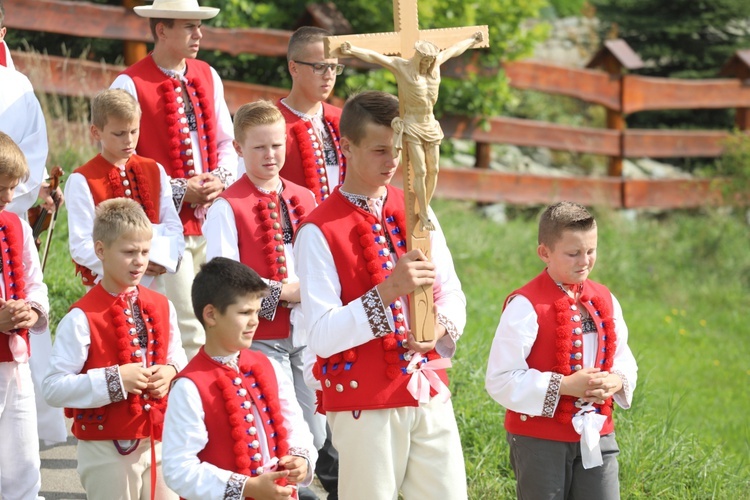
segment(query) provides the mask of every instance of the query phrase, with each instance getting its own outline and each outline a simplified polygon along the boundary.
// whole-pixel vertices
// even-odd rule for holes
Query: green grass
[[[737,218],[710,212],[698,214],[679,212],[657,218],[642,214],[631,222],[618,213],[598,212],[599,234],[598,262],[592,278],[607,284],[621,302],[630,331],[630,345],[639,363],[639,379],[632,410],[616,412],[623,498],[701,499],[750,498],[750,418],[750,396],[750,335],[746,320],[750,297],[750,257],[747,225]],[[536,255],[536,210],[518,210],[508,223],[500,226],[478,216],[469,203],[437,201],[434,206],[446,234],[468,300],[468,323],[451,372],[454,403],[463,441],[471,499],[495,500],[515,497],[515,485],[507,454],[502,408],[488,396],[483,388],[487,357],[505,296],[543,269]],[[66,215],[63,210],[54,235],[53,252],[45,277],[50,289],[54,325],[84,290],[75,278],[67,249]]]

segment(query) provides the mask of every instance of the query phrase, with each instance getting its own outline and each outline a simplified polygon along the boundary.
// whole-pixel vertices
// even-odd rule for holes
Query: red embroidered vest
[[[136,155],[130,157],[122,171],[105,159],[100,154],[74,171],[85,177],[93,198],[95,206],[108,199],[123,197],[131,198],[140,203],[152,224],[159,224],[161,186],[159,169],[157,163],[153,160]],[[74,262],[76,269],[76,274],[80,274],[84,286],[92,286],[96,277],[89,268]]]
[[[149,55],[122,72],[131,77],[135,84],[142,113],[139,140],[136,149],[140,155],[153,159],[162,165],[171,178],[187,178],[195,175],[193,157],[199,155],[205,172],[214,170],[218,164],[216,133],[217,124],[213,100],[214,84],[210,66],[204,62],[192,59],[187,61],[187,92],[173,79],[164,74]],[[188,204],[183,204],[180,215],[186,235],[202,235],[199,221],[194,217],[194,209]],[[185,112],[185,99],[192,103],[197,123],[199,144],[193,144]]]
[[[24,243],[22,223],[19,217],[12,212],[2,211],[0,215],[0,259],[2,259],[2,269],[4,284],[4,297],[8,300],[26,299],[23,255],[23,247]],[[13,361],[13,356],[10,347],[10,335],[0,334],[0,362],[6,362]],[[28,330],[24,329],[15,331],[25,340],[27,347],[27,353],[31,355]]]
[[[304,221],[316,225],[324,235],[332,253],[341,287],[341,298],[343,306],[359,298],[385,279],[391,268],[387,239],[392,241],[397,257],[406,253],[403,191],[389,185],[381,219],[349,202],[338,189]],[[407,336],[402,309],[406,306],[399,299],[390,307],[397,330],[381,338],[375,338],[367,343],[325,359],[319,357],[313,372],[321,382],[323,393],[323,411],[340,411],[418,406],[417,402],[406,388],[411,376],[406,374],[408,360],[404,358],[405,349],[400,344]],[[447,386],[448,380],[445,370],[435,371]],[[433,351],[427,354],[430,359],[440,357]]]
[[[241,262],[255,270],[261,277],[285,283],[287,279],[286,257],[283,239],[282,216],[280,202],[285,204],[290,215],[294,234],[304,218],[316,207],[311,191],[285,180],[281,202],[277,193],[266,194],[257,189],[247,176],[243,176],[220,195],[228,201],[233,211],[238,234],[238,245]],[[278,305],[273,322],[261,317],[254,339],[261,340],[288,338],[290,331],[290,308]]]
[[[531,281],[508,296],[505,307],[511,297],[522,295],[531,302],[537,315],[538,329],[537,338],[526,360],[529,367],[544,372],[553,372],[569,375],[583,367],[583,345],[581,316],[572,298],[563,292],[545,270]],[[553,418],[531,417],[507,410],[505,420],[505,427],[510,433],[557,441],[578,442],[582,438],[574,429],[571,422],[572,418],[579,409],[576,405],[577,398],[570,396],[561,396]],[[613,304],[610,291],[603,285],[587,279],[580,294],[580,302],[596,324],[599,348],[596,357],[596,366],[606,371],[610,371],[616,347],[616,338],[612,316]],[[601,413],[608,417],[601,431],[601,436],[613,432],[612,407],[612,398],[604,405],[595,405]]]
[[[334,187],[342,183],[345,176],[346,166],[345,159],[340,149],[339,142],[340,137],[339,124],[341,113],[341,109],[323,102],[323,120],[336,148],[340,170],[338,179],[328,179],[326,175],[323,145],[320,141],[312,124],[304,120],[295,114],[279,101],[277,106],[286,120],[287,139],[285,163],[280,175],[284,178],[307,188],[313,192],[318,205],[333,192]]]
[[[169,337],[169,309],[167,297],[139,285],[137,299],[148,334],[148,346],[144,351],[139,345],[135,324],[128,322],[132,317],[120,297],[113,296],[98,284],[71,307],[80,309],[87,315],[90,331],[90,343],[87,359],[81,371],[85,373],[91,369],[139,362],[145,357],[149,366],[166,364]],[[167,398],[157,399],[128,394],[126,399],[95,409],[65,409],[66,416],[73,419],[72,432],[78,439],[91,440],[120,440],[145,438],[153,434],[155,439],[160,440]]]
[[[198,453],[199,459],[223,469],[248,476],[255,476],[263,472],[257,468],[263,464],[256,428],[262,425],[271,458],[276,457],[280,458],[288,454],[287,431],[278,398],[278,385],[273,367],[267,357],[259,352],[243,349],[238,360],[239,372],[212,359],[201,347],[198,353],[179,374],[177,378],[185,377],[192,381],[199,391],[204,411],[204,421],[209,438],[205,448]],[[252,406],[256,407],[263,418],[263,422],[256,422],[252,412]]]

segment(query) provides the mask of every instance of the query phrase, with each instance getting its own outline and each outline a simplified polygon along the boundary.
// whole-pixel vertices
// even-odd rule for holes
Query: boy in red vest
[[[117,77],[110,87],[124,89],[133,95],[142,107],[141,132],[136,149],[139,154],[159,162],[165,169],[170,180],[173,201],[182,221],[185,246],[182,262],[176,273],[165,276],[166,294],[176,306],[184,348],[190,358],[204,342],[204,332],[191,310],[189,291],[195,274],[205,260],[205,242],[201,229],[206,211],[215,198],[236,179],[238,160],[232,144],[232,122],[224,96],[223,84],[217,72],[208,64],[197,59],[202,37],[202,21],[216,16],[220,9],[213,7],[200,7],[197,0],[154,0],[152,4],[134,7],[136,15],[148,18],[154,42],[154,50]]]
[[[42,281],[42,274],[31,228],[15,214],[5,209],[12,200],[16,186],[30,174],[21,148],[6,134],[0,131],[0,254],[2,258],[2,270],[0,276],[0,358],[0,427],[3,436],[0,451],[0,482],[3,499],[21,499],[36,498],[41,486],[40,462],[34,389],[28,360],[31,353],[28,335],[46,333],[48,304],[47,287]]]
[[[207,259],[220,256],[239,261],[255,270],[270,286],[270,294],[263,299],[260,312],[260,322],[254,338],[253,349],[261,351],[284,367],[286,374],[293,383],[297,399],[314,436],[316,447],[322,446],[325,438],[325,418],[316,413],[315,394],[305,383],[303,373],[303,355],[306,348],[305,334],[300,324],[299,285],[292,252],[293,238],[302,221],[315,207],[314,195],[307,189],[278,176],[285,164],[285,121],[278,108],[270,101],[258,101],[240,106],[234,117],[235,146],[245,165],[245,174],[220,195],[209,210],[204,228],[207,245]]]
[[[588,279],[597,257],[597,225],[592,215],[581,204],[561,202],[547,208],[540,218],[537,254],[547,267],[534,279],[508,296],[491,349],[486,376],[486,389],[493,398],[506,408],[505,421],[511,461],[517,480],[517,494],[520,499],[555,498],[582,498],[615,499],[620,498],[617,457],[619,450],[615,439],[612,415],[613,401],[623,408],[630,408],[637,377],[636,362],[627,344],[628,332],[619,303],[605,286]]]
[[[338,75],[343,72],[344,66],[335,58],[325,59],[323,39],[332,33],[315,27],[301,27],[291,35],[287,53],[289,71],[292,78],[292,88],[288,96],[280,100],[278,105],[287,123],[286,153],[287,159],[282,177],[308,188],[313,192],[318,203],[326,199],[345,177],[345,159],[341,152],[339,124],[341,109],[324,102],[330,97]]]
[[[252,497],[256,500],[287,498],[293,495],[296,485],[309,485],[312,480],[312,463],[317,459],[311,436],[295,398],[293,386],[279,364],[269,359],[262,353],[249,349],[258,326],[262,300],[268,293],[268,287],[252,269],[234,260],[218,257],[205,264],[195,278],[192,289],[193,309],[206,330],[206,343],[177,378],[170,394],[170,405],[166,415],[164,442],[164,471],[167,484],[184,498],[191,500]]]
[[[397,98],[382,92],[364,92],[347,100],[341,117],[342,150],[347,160],[348,172],[343,184],[308,217],[296,236],[295,255],[300,282],[301,302],[308,335],[308,347],[318,356],[314,373],[322,385],[322,409],[326,412],[335,448],[340,452],[339,495],[347,499],[394,499],[400,490],[405,498],[438,498],[465,499],[467,494],[463,455],[445,374],[465,324],[465,298],[440,226],[431,235],[432,263],[418,249],[407,253],[403,192],[389,185],[399,163],[394,155],[392,121],[400,109]],[[410,330],[407,296],[419,286],[433,285],[436,317],[434,342],[416,342]]]
[[[151,491],[159,499],[177,498],[166,486],[157,470],[161,460],[161,436],[170,382],[187,361],[181,345],[174,307],[166,297],[138,284],[147,270],[152,233],[152,225],[140,205],[131,199],[117,198],[101,202],[97,207],[93,231],[95,251],[102,263],[102,280],[74,305],[58,326],[49,368],[43,384],[44,395],[49,405],[66,407],[66,415],[73,419],[72,432],[77,438],[77,471],[88,498],[142,499]]]
[[[72,173],[66,184],[65,194],[68,204],[68,225],[70,253],[85,286],[90,288],[102,279],[102,263],[96,254],[92,231],[96,207],[104,200],[119,197],[131,198],[140,204],[152,224],[153,232],[149,257],[149,264],[140,284],[164,294],[164,286],[161,276],[166,272],[175,273],[184,249],[181,222],[172,202],[172,195],[169,180],[163,168],[153,160],[135,154],[134,150],[139,138],[141,112],[137,101],[126,91],[119,89],[108,89],[97,94],[92,101],[92,117],[91,134],[101,145],[101,153]]]

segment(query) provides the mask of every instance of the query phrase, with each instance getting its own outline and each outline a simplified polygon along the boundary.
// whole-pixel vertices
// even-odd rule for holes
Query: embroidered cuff
[[[628,400],[631,393],[630,392],[630,386],[627,378],[624,373],[618,370],[612,370],[612,373],[617,375],[621,378],[622,382],[622,386],[621,390]]]
[[[236,473],[232,473],[229,479],[228,479],[223,498],[226,500],[242,500],[243,496],[242,494],[244,489],[245,482],[247,481],[248,477],[244,475]]]
[[[223,184],[225,189],[229,187],[235,180],[235,176],[228,170],[221,166],[210,172],[211,174],[219,179]]]
[[[309,461],[310,461],[309,452],[306,448],[298,447],[290,447],[288,453],[290,455],[302,457]]]
[[[121,381],[118,364],[113,366],[105,367],[105,379],[109,396],[111,402],[114,403],[124,400],[126,397]]]
[[[30,307],[36,311],[38,315],[38,319],[36,323],[30,328],[29,327],[29,332],[33,334],[41,334],[46,333],[48,326],[48,314],[41,304],[37,302],[29,300],[25,300]]]
[[[554,416],[554,412],[559,398],[559,394],[563,375],[558,373],[552,373],[545,397],[544,403],[541,415],[542,417],[551,418]]]
[[[288,453],[289,455],[302,457],[306,460],[307,464],[307,473],[304,479],[299,482],[299,486],[303,487],[308,486],[312,483],[315,473],[314,469],[316,464],[312,463],[309,455],[309,451],[305,448],[297,447],[290,447]]]
[[[391,333],[391,328],[388,321],[387,312],[386,308],[382,300],[376,287],[373,287],[361,297],[361,299],[373,336],[377,338]]]
[[[437,319],[438,323],[445,327],[447,333],[453,341],[455,343],[457,343],[461,335],[455,325],[448,317],[441,313],[437,313]]]
[[[186,194],[187,188],[187,179],[181,178],[172,178],[170,182],[172,193],[172,199],[176,209],[178,213],[180,212],[184,198]]]
[[[277,308],[279,304],[282,287],[283,286],[281,282],[272,280],[264,280],[269,287],[270,291],[268,296],[264,297],[261,302],[261,309],[259,313],[259,316],[270,321],[274,319]]]

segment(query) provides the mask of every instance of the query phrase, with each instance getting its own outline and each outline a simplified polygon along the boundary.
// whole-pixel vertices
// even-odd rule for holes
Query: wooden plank
[[[658,158],[681,157],[716,157],[722,154],[725,141],[730,136],[729,132],[721,131],[662,130],[642,130],[630,129],[624,131],[623,140],[624,157],[647,157]]]
[[[516,88],[534,90],[553,94],[564,95],[580,99],[584,101],[603,105],[609,109],[620,110],[620,77],[596,70],[578,69],[564,67],[533,61],[506,62],[503,66],[512,86]]]
[[[9,28],[63,34],[81,37],[101,38],[153,43],[149,27],[148,20],[123,7],[103,5],[86,2],[73,2],[58,0],[4,0],[5,9],[9,13],[5,23]],[[234,29],[221,29],[205,26],[202,30],[204,36],[200,46],[204,50],[217,50],[234,55],[245,53],[267,56],[286,57],[288,41],[291,35],[291,31],[252,28]]]
[[[558,150],[614,156],[618,155],[620,151],[620,134],[616,131],[601,129],[574,127],[552,124],[545,122],[505,117],[489,118],[489,130],[483,130],[478,119],[472,119],[457,117],[448,117],[439,121],[446,137],[460,138],[489,143],[502,144],[512,144],[521,146],[544,147]]]
[[[628,208],[661,208],[665,209],[694,208],[710,205],[714,206],[722,204],[723,199],[721,185],[711,180],[704,179],[692,180],[663,180],[626,180],[623,187],[623,207]]]
[[[613,178],[569,177],[555,177],[508,173],[482,169],[461,169],[444,167],[440,169],[435,197],[439,198],[474,201],[488,203],[504,203],[528,205],[540,205],[554,203],[558,201],[571,200],[589,206],[604,206],[614,208],[621,208],[621,180]],[[397,186],[402,186],[402,177],[399,171],[393,182]]]
[[[739,107],[750,107],[750,86],[744,85],[741,80],[729,79],[681,80],[666,78],[657,78],[632,75],[624,75],[623,80],[623,112],[630,113],[647,110],[684,109],[715,109]]]
[[[73,96],[92,97],[98,92],[109,87],[116,77],[124,68],[123,66],[110,65],[82,60],[12,51],[12,56],[18,70],[27,75],[32,82],[36,91],[46,93]],[[240,105],[262,98],[275,101],[288,94],[288,90],[279,88],[224,80],[225,98],[230,111],[233,114]]]

